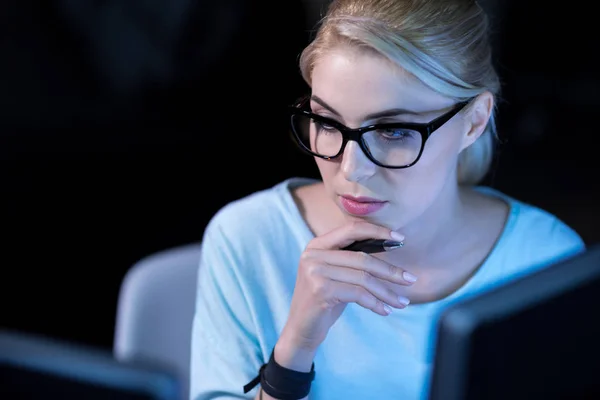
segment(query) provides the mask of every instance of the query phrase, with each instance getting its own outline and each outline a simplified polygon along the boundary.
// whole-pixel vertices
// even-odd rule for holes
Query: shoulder
[[[519,200],[499,192],[493,193],[505,199],[510,204],[510,213],[502,236],[499,241],[497,250],[510,265],[520,266],[527,265],[533,267],[552,264],[585,251],[586,246],[580,235],[570,226],[554,214],[537,206]]]
[[[203,250],[234,253],[247,259],[258,256],[259,251],[288,246],[292,243],[303,240],[307,234],[307,229],[303,219],[292,197],[291,190],[294,186],[303,184],[306,180],[302,178],[290,178],[265,189],[259,190],[236,200],[230,202],[217,211],[206,226],[203,236]]]
[[[206,229],[209,231],[217,229],[225,232],[230,235],[245,236],[249,234],[263,233],[286,221],[297,219],[298,209],[293,200],[291,189],[305,180],[301,178],[290,178],[267,188],[259,190],[243,197],[232,201],[220,208],[210,220]]]
[[[557,216],[545,210],[533,205],[516,201],[513,204],[515,218],[511,233],[514,240],[527,245],[527,248],[533,251],[540,251],[546,249],[560,253],[579,252],[585,248],[584,242],[580,236],[576,231]]]

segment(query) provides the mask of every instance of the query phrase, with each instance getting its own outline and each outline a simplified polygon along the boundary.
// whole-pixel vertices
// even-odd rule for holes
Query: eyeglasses
[[[340,156],[350,140],[356,141],[364,153],[372,162],[381,167],[397,169],[410,167],[417,163],[421,156],[426,142],[434,131],[438,129],[452,118],[468,104],[470,100],[458,103],[448,112],[428,123],[388,123],[371,125],[354,129],[349,128],[334,120],[312,113],[309,107],[309,98],[305,97],[294,105],[289,107],[292,135],[294,140],[300,149],[314,156],[329,160]]]

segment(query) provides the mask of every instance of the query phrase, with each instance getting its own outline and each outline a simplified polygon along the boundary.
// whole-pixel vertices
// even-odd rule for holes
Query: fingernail
[[[407,306],[409,305],[410,301],[408,298],[401,296],[399,296],[398,299],[399,302],[406,307]]]
[[[405,239],[404,235],[401,234],[395,231],[391,231],[391,235],[390,233],[391,238],[397,241],[401,242]]]
[[[411,283],[413,283],[417,281],[417,277],[414,275],[406,271],[404,271],[403,274],[403,278],[407,281]]]
[[[386,240],[384,243],[384,248],[386,251],[390,251],[395,249],[403,247],[404,243],[400,241]]]

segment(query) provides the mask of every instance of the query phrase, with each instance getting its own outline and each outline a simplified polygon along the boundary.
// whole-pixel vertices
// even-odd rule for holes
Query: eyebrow
[[[405,109],[399,108],[395,108],[373,113],[366,116],[363,120],[371,120],[380,118],[396,116],[405,114],[412,115],[420,115],[420,113],[413,111]],[[312,95],[311,100],[317,103],[329,111],[338,116],[341,117],[341,114],[316,95]]]

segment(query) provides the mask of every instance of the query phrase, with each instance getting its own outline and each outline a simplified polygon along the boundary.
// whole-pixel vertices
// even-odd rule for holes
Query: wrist
[[[295,341],[289,339],[282,336],[275,345],[274,352],[274,359],[279,365],[288,369],[300,372],[310,372],[311,370],[316,353],[316,348],[302,346]]]

